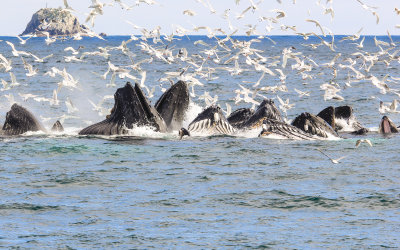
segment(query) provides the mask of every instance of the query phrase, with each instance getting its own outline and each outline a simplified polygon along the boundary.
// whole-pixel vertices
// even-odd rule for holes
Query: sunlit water
[[[255,135],[192,137],[180,141],[176,133],[162,134],[143,128],[133,130],[131,136],[111,137],[77,136],[78,130],[105,118],[93,110],[88,99],[98,104],[104,95],[112,95],[127,79],[116,79],[117,87],[108,88],[110,76],[105,81],[91,72],[102,74],[107,70],[107,60],[101,57],[89,57],[82,63],[65,63],[62,56],[70,54],[62,50],[68,46],[85,46],[84,51],[93,51],[100,46],[118,46],[129,37],[108,37],[106,42],[95,39],[60,42],[46,46],[43,39],[33,38],[24,46],[19,45],[16,38],[1,37],[0,40],[12,40],[19,50],[27,50],[42,57],[54,53],[47,63],[33,65],[39,68],[39,74],[33,78],[26,77],[21,59],[11,56],[10,48],[4,42],[0,42],[0,53],[13,60],[13,71],[21,85],[2,92],[0,121],[4,123],[4,118],[11,105],[3,95],[12,93],[17,102],[31,110],[48,128],[67,111],[64,102],[68,96],[79,110],[63,121],[66,133],[31,133],[15,137],[0,138],[0,247],[44,248],[265,248],[400,248],[399,234],[400,220],[400,157],[398,153],[400,141],[398,136],[384,137],[374,132],[362,137],[372,140],[373,148],[363,144],[355,149],[356,137],[345,134],[341,140],[316,141],[296,141],[259,138]],[[290,61],[284,72],[288,74],[286,81],[289,92],[276,93],[284,99],[288,98],[297,105],[288,112],[288,120],[303,112],[317,113],[328,105],[352,105],[360,122],[375,131],[382,116],[378,111],[379,99],[388,102],[395,98],[394,94],[382,95],[370,82],[362,81],[341,91],[345,101],[324,101],[319,85],[333,78],[331,69],[320,67],[313,68],[314,80],[304,80],[289,68],[294,62]],[[262,74],[247,66],[248,70],[237,76],[221,71],[216,74],[219,78],[208,82],[203,78],[204,87],[195,87],[194,107],[187,116],[186,126],[205,103],[197,97],[206,91],[219,97],[219,103],[224,110],[226,101],[234,108],[252,106],[244,103],[235,105],[233,99],[239,83],[249,87],[257,81]],[[320,64],[329,62],[336,54],[323,47],[313,50],[300,44],[319,42],[315,37],[306,42],[301,37],[273,37],[277,44],[264,40],[251,46],[263,50],[264,57],[281,55],[283,48],[294,47]],[[54,106],[30,99],[25,103],[18,94],[32,93],[50,98],[60,79],[42,75],[53,66],[66,70],[79,80],[79,90],[60,89],[59,94],[60,105]],[[147,72],[146,84],[150,87],[157,86],[152,103],[161,95],[158,79],[167,71],[178,71],[187,64],[166,64],[155,60],[152,64],[141,65]],[[381,79],[387,74],[399,78],[399,62],[393,61],[389,67],[379,62],[370,72]],[[192,45],[195,40],[202,39],[213,43],[205,37],[189,37],[173,43],[175,54],[180,47],[188,47],[189,55],[200,53],[205,47]],[[337,42],[336,51],[342,53],[343,60],[357,50],[348,42]],[[129,59],[114,51],[110,59],[113,64],[122,66],[130,64]],[[135,62],[148,57],[133,42],[128,45],[136,55]],[[280,84],[279,78],[267,75],[260,85],[269,86]],[[316,149],[322,150],[335,159],[347,155],[339,164],[333,164]],[[368,37],[364,43],[366,51],[377,52],[372,37]],[[342,86],[347,77],[347,71],[341,70],[336,81]],[[311,92],[310,97],[299,98],[294,88]],[[388,114],[395,123],[400,119],[398,114]],[[9,75],[2,70],[0,76],[9,82]],[[107,100],[103,106],[111,108],[114,100]],[[261,93],[271,99],[277,94]],[[398,88],[393,81],[389,87]],[[247,67],[243,59],[240,66]],[[250,38],[236,37],[245,40]]]

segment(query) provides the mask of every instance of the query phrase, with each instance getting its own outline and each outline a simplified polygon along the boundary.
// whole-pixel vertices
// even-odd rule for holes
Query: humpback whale
[[[292,125],[312,135],[316,135],[320,137],[327,138],[329,137],[329,135],[338,137],[337,133],[325,120],[320,117],[314,115],[307,112],[305,112],[296,117],[292,123]]]
[[[189,124],[188,129],[182,128],[180,129],[179,134],[182,138],[183,135],[190,135],[191,132],[197,132],[211,134],[209,135],[216,134],[223,134],[230,135],[234,133],[235,129],[230,125],[228,121],[223,114],[221,108],[215,105],[212,105],[203,111]]]
[[[51,131],[56,132],[63,132],[64,130],[64,129],[60,121],[58,119],[54,124],[51,129]]]
[[[327,122],[333,129],[337,129],[335,127],[335,108],[333,106],[329,106],[318,113],[317,116],[321,118]]]
[[[345,106],[334,107],[330,106],[321,111],[317,116],[323,119],[335,130],[339,132],[352,132],[355,134],[365,134],[369,130],[362,126],[360,122],[356,118],[354,114],[352,106],[345,105]]]
[[[240,125],[238,128],[244,129],[248,129],[259,128],[262,126],[264,120],[269,119],[278,121],[283,122],[282,116],[281,115],[279,111],[275,105],[273,100],[269,99],[264,99],[253,114],[246,120],[240,123]],[[250,113],[245,113],[248,114]]]
[[[188,88],[186,83],[182,81],[178,81],[178,82],[171,86],[171,88],[164,93],[155,104],[155,108],[163,119],[167,127],[167,131],[174,131],[178,130],[182,127],[182,123],[189,105],[189,93]]]
[[[254,110],[249,108],[241,108],[236,110],[229,115],[227,119],[230,124],[235,128],[240,128],[242,127],[244,122],[245,122],[254,114]]]
[[[78,133],[81,135],[112,135],[125,134],[129,131],[126,129],[132,129],[134,124],[138,126],[153,126],[157,131],[164,132],[166,131],[166,124],[155,108],[152,107],[140,88],[136,83],[134,87],[128,81],[123,88],[119,88],[114,95],[115,103],[110,115],[104,120],[85,128]]]
[[[380,123],[379,129],[379,133],[385,134],[398,133],[399,131],[399,130],[396,126],[387,116],[383,116]]]
[[[46,131],[42,124],[38,121],[32,113],[23,107],[17,104],[13,104],[10,110],[6,114],[6,119],[2,129],[0,133],[6,135],[17,135],[22,134],[28,131]]]
[[[263,121],[262,130],[259,136],[260,137],[270,136],[272,135],[281,137],[287,139],[308,140],[312,140],[319,139],[311,134],[307,133],[300,129],[284,122],[271,119],[267,119]]]

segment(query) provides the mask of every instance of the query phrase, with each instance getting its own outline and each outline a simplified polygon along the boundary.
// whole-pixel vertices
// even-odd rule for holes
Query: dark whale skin
[[[240,128],[242,127],[244,122],[245,122],[254,114],[254,110],[249,108],[241,108],[236,110],[229,115],[227,119],[230,124],[235,128]]]
[[[32,113],[25,108],[17,104],[13,104],[10,110],[6,114],[6,119],[2,129],[1,133],[5,135],[19,135],[29,131],[46,131],[42,124],[40,123]]]
[[[189,93],[187,85],[184,81],[179,81],[170,87],[159,99],[156,103],[155,107],[157,111],[163,119],[167,127],[168,132],[175,131],[179,130],[182,126],[183,121],[189,105]]]
[[[330,134],[334,136],[338,136],[337,132],[323,119],[320,117],[314,115],[307,112],[304,112],[298,116],[293,120],[292,125],[310,134],[319,136],[325,138],[327,138]]]
[[[270,99],[264,99],[260,105],[258,107],[252,116],[246,121],[242,123],[241,128],[244,129],[249,129],[261,127],[263,123],[263,121],[267,119],[272,120],[283,122],[283,118],[282,118],[281,114],[275,105],[274,101]]]
[[[153,126],[158,132],[166,132],[166,126],[163,120],[154,107],[152,107],[140,88],[136,83],[134,87],[128,82],[123,88],[119,88],[114,95],[115,103],[110,115],[104,120],[85,128],[78,133],[81,135],[119,135],[128,133],[128,129],[132,129],[134,125],[141,126]]]

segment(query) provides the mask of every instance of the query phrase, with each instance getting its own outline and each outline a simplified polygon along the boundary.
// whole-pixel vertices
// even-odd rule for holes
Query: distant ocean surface
[[[85,38],[81,41],[65,40],[46,45],[43,38],[32,38],[23,46],[16,37],[0,37],[0,54],[12,60],[12,71],[20,85],[0,92],[0,124],[4,123],[6,112],[11,108],[10,93],[16,102],[29,109],[49,130],[57,118],[61,120],[66,131],[62,133],[30,133],[14,137],[0,137],[0,247],[9,248],[65,249],[158,248],[200,249],[209,248],[300,248],[305,249],[334,248],[400,248],[399,232],[400,224],[400,137],[396,135],[385,137],[376,132],[382,115],[378,110],[380,101],[389,102],[398,97],[391,93],[384,95],[368,81],[353,82],[349,88],[345,84],[352,72],[338,67],[349,57],[357,60],[356,69],[360,67],[362,59],[350,55],[358,51],[352,40],[340,42],[342,36],[335,36],[335,53],[323,45],[315,49],[303,45],[321,42],[317,37],[278,36],[272,38],[276,44],[267,39],[252,43],[251,47],[261,50],[259,54],[269,58],[265,65],[272,69],[281,69],[287,76],[284,82],[288,92],[258,92],[266,97],[287,99],[296,106],[286,112],[289,121],[303,112],[317,113],[328,106],[352,105],[359,122],[373,131],[364,137],[371,140],[373,147],[363,144],[355,149],[357,137],[346,134],[339,140],[309,141],[276,140],[249,136],[216,136],[190,137],[180,141],[176,133],[161,134],[142,127],[134,131],[131,136],[95,137],[77,135],[82,128],[104,119],[104,115],[94,110],[89,101],[98,105],[105,95],[112,95],[129,80],[116,77],[116,87],[109,87],[111,72],[105,80],[100,77],[107,71],[107,59],[99,56],[88,56],[81,62],[65,62],[64,57],[72,55],[63,48],[84,46],[80,53],[98,50],[98,47],[116,47],[130,37],[112,36],[103,41],[95,38]],[[242,102],[235,104],[236,89],[240,89],[239,84],[249,89],[263,74],[247,64],[244,57],[239,56],[239,66],[246,70],[236,76],[224,70],[218,70],[209,78],[199,79],[205,86],[195,86],[195,95],[184,125],[188,124],[206,104],[199,97],[206,91],[213,97],[218,94],[218,104],[225,110],[227,102],[235,109],[252,105]],[[169,64],[155,58],[151,64],[145,63],[140,66],[148,74],[145,83],[148,88],[156,87],[151,102],[155,103],[169,83],[158,81],[168,72],[180,71],[189,64],[179,61]],[[188,36],[163,44],[149,44],[157,48],[168,46],[176,56],[180,48],[187,48],[189,56],[204,55],[204,50],[212,49],[216,42],[204,36]],[[19,95],[29,93],[50,99],[62,78],[44,76],[53,67],[64,69],[79,81],[78,89],[61,88],[58,93],[59,105],[36,101],[31,98],[26,101]],[[290,67],[297,62],[290,58],[286,67],[282,69],[282,50],[288,48],[313,60],[318,66],[305,59],[314,68],[308,73],[314,78],[303,80],[301,75]],[[25,57],[26,61],[40,70],[34,77],[26,77],[22,59],[12,56],[10,47],[5,41],[13,42],[18,50],[26,50],[40,57],[55,54],[44,63],[35,63],[31,57]],[[397,58],[388,65],[380,61],[367,73],[381,79],[387,75],[400,79],[400,65]],[[339,83],[344,101],[330,100],[324,101],[320,84],[332,82]],[[109,59],[115,66],[128,66],[133,62],[119,50],[113,50]],[[128,44],[134,63],[151,57],[139,49],[140,40]],[[277,71],[275,76],[265,75],[259,87],[282,85]],[[362,50],[372,53],[381,51],[374,43],[374,37],[367,36]],[[331,61],[337,53],[342,53],[335,66],[339,72],[334,79],[332,68],[321,66]],[[217,65],[211,57],[202,67],[234,67],[234,62]],[[339,164],[334,164],[316,149],[320,149],[335,158],[347,155]],[[79,111],[68,114],[65,102],[69,98]],[[114,99],[107,99],[100,104],[107,110],[113,107]],[[400,124],[400,115],[395,112],[388,115],[396,124]],[[10,83],[10,75],[1,68],[0,78]],[[393,89],[400,89],[398,81],[392,79],[388,84]],[[293,90],[310,91],[310,96],[300,96]],[[203,40],[211,46],[193,45],[196,40]],[[232,37],[246,42],[257,37]],[[218,47],[220,58],[229,53]],[[275,60],[279,60],[276,66],[267,66]],[[397,45],[400,41],[400,37],[392,37]],[[234,54],[221,59],[222,63],[233,56]],[[130,72],[140,80],[140,73]],[[389,41],[387,37],[378,37],[379,40]],[[388,52],[394,54],[398,46]],[[256,100],[263,101],[259,95]]]

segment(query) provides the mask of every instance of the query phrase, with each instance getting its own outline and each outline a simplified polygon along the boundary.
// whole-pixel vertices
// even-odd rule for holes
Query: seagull
[[[361,31],[362,33],[363,28],[361,28],[357,33],[351,36],[344,37],[339,41],[341,42],[345,40],[350,40],[355,41],[359,39],[360,37]]]
[[[359,44],[357,43],[352,43],[358,46],[355,47],[362,49],[364,47],[363,44],[363,43],[365,39],[365,35]]]
[[[50,33],[46,31],[41,32],[45,35],[46,35],[47,38],[45,40],[46,44],[49,45],[52,43],[56,42],[56,38],[54,37],[51,38],[50,35]]]
[[[67,97],[65,103],[65,104],[67,108],[67,112],[68,114],[73,113],[78,111],[78,107],[77,109],[72,102],[69,97]]]
[[[338,164],[340,160],[341,160],[347,157],[347,155],[345,156],[343,156],[337,159],[333,159],[321,150],[319,149],[317,149],[317,150],[327,157],[333,164]]]
[[[400,111],[397,110],[397,99],[394,99],[389,107],[389,112],[395,113],[399,113]]]
[[[310,96],[310,91],[301,91],[295,88],[294,90],[299,94],[299,97],[308,96]]]
[[[326,36],[324,31],[323,28],[318,21],[310,19],[306,19],[305,21],[314,23],[316,26],[317,27],[321,30],[321,32],[324,37]]]
[[[9,72],[11,80],[11,84],[10,85],[11,87],[20,85],[21,84],[17,82],[15,75],[11,72]]]
[[[25,102],[30,98],[34,98],[38,96],[33,94],[27,93],[29,94],[24,94],[18,93],[19,96],[22,97],[24,102]]]
[[[210,106],[217,103],[218,99],[218,95],[216,95],[213,97],[208,93],[210,92],[205,91],[204,94],[199,96],[198,99],[200,100],[204,100],[207,106]]]
[[[389,107],[385,105],[383,101],[380,101],[379,112],[382,114],[384,114],[390,110],[390,109]]]
[[[53,90],[53,95],[49,102],[51,106],[58,106],[59,104],[59,102],[56,89]]]
[[[244,17],[245,13],[251,9],[251,6],[250,6],[243,11],[242,12],[242,13],[236,15],[236,19],[238,20]]]
[[[277,98],[280,104],[279,107],[286,115],[287,113],[287,111],[291,109],[296,105],[294,104],[289,104],[289,98],[284,101],[277,95]]]
[[[7,72],[11,70],[12,68],[11,63],[12,65],[12,61],[7,59],[8,58],[5,58],[1,53],[0,56],[0,61],[3,61],[1,62],[0,63],[0,69],[2,66],[5,70],[5,72]]]
[[[132,8],[136,5],[129,6],[121,1],[122,0],[114,0],[114,2],[116,2],[120,5],[122,9],[126,9],[128,11],[132,9],[134,9]],[[113,4],[114,3],[110,4],[112,6]]]
[[[341,91],[341,89],[337,88],[334,86],[328,83],[325,83],[320,86],[321,89],[325,90],[324,97],[325,102],[327,100],[333,99],[341,101],[345,100],[344,99],[344,98],[336,93]]]
[[[64,10],[68,11],[72,12],[70,11],[74,11],[69,5],[67,1],[67,0],[62,1],[64,2],[64,6],[65,6]]]
[[[148,5],[153,5],[157,4],[157,2],[153,0],[136,0],[136,5],[139,5],[141,3],[146,3]]]
[[[20,44],[22,45],[26,44],[27,41],[33,37],[35,36],[30,35],[32,36],[30,36],[26,39],[25,40],[21,38],[21,37],[17,35],[16,37],[20,40]]]
[[[5,42],[10,46],[12,50],[12,54],[16,57],[22,56],[22,55],[26,56],[30,56],[30,54],[24,51],[20,51],[16,50],[14,44],[8,41]]]
[[[357,0],[361,5],[364,9],[369,11],[375,9],[377,9],[377,7],[367,5],[362,2],[363,1]]]
[[[3,79],[1,79],[1,83],[3,86],[4,87],[0,89],[0,91],[3,91],[11,89],[10,88],[9,84],[8,83],[8,82]]]
[[[64,56],[65,63],[66,62],[71,62],[73,61],[78,62],[82,62],[82,59],[78,58],[75,56]]]
[[[29,54],[34,58],[36,59],[33,61],[43,63],[45,60],[53,56],[53,54],[51,54],[45,57],[41,58],[40,58],[37,56],[31,53]]]
[[[394,43],[390,33],[389,34],[389,30],[387,30],[387,33],[390,40],[390,45],[394,47],[397,45]]]
[[[366,143],[371,147],[373,146],[370,140],[368,139],[360,139],[356,141],[356,145],[355,145],[357,149],[361,143]]]
[[[93,103],[90,99],[88,99],[89,103],[93,106],[93,109],[91,110],[97,111],[99,116],[104,116],[110,113],[109,109],[102,107],[102,105],[105,100],[115,98],[111,95],[107,95],[102,98],[102,100],[97,104]]]
[[[274,12],[278,14],[275,18],[276,19],[284,18],[286,15],[284,11],[282,10],[277,9],[274,9],[270,10],[270,12]]]
[[[84,46],[79,46],[77,50],[76,50],[72,47],[68,47],[63,50],[65,51],[71,51],[73,55],[78,55],[80,50],[84,48]]]
[[[23,60],[24,68],[29,71],[26,74],[26,76],[30,77],[36,75],[39,69],[35,68],[37,69],[33,69],[33,66],[25,61],[21,56],[22,62]]]
[[[58,91],[63,87],[67,87],[71,89],[73,88],[77,88],[78,80],[74,79],[72,75],[68,73],[67,72],[65,68],[61,71],[57,69],[56,73],[63,77],[63,79],[62,81],[58,83]],[[52,69],[53,70],[54,66]]]
[[[192,10],[187,9],[189,10],[184,10],[183,13],[185,15],[191,16],[195,16],[196,14],[197,13]]]
[[[373,85],[379,89],[381,94],[386,94],[390,89],[386,83],[385,82],[388,76],[389,75],[385,75],[382,80],[380,80],[376,77],[372,75],[370,77],[365,80],[370,80]]]

